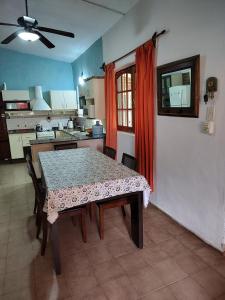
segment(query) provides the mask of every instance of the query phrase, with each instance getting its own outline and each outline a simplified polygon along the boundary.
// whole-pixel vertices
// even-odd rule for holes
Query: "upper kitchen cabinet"
[[[3,101],[28,101],[30,100],[29,91],[27,90],[2,90],[2,97]]]
[[[52,91],[54,90],[50,91],[50,105],[53,111],[54,110],[72,110],[77,109],[77,102],[76,95],[76,91],[72,90],[66,91]]]
[[[95,118],[97,119],[104,120],[105,118],[105,101],[104,82],[104,77],[93,77],[85,81],[84,85],[79,87],[80,91],[80,96],[85,96],[86,101],[88,107],[88,100],[90,99],[94,99],[95,111]]]

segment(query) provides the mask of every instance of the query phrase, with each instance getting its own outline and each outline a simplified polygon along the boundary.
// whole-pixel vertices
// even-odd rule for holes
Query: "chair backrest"
[[[128,154],[124,153],[123,152],[122,159],[122,164],[126,166],[131,169],[136,171],[137,169],[137,162],[136,158]]]
[[[63,144],[55,144],[54,146],[54,150],[61,150],[72,149],[76,149],[77,147],[77,143],[65,143]]]
[[[35,172],[32,161],[31,157],[28,153],[26,156],[26,161],[27,165],[28,173],[30,176],[32,180],[34,187],[36,193],[39,194],[40,194],[40,191],[38,186],[38,182]]]
[[[103,153],[107,156],[113,159],[117,158],[116,157],[116,150],[112,148],[105,146],[104,145]]]

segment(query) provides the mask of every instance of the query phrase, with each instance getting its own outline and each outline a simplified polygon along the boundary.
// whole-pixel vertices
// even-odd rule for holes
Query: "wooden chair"
[[[77,143],[61,143],[59,144],[55,144],[54,146],[54,150],[61,150],[72,149],[76,149],[77,147]]]
[[[104,154],[109,157],[115,160],[116,156],[116,150],[107,146],[104,146],[103,150],[103,154]],[[87,205],[88,212],[89,210],[90,220],[94,219],[93,218],[94,212],[95,212],[95,208],[96,206],[94,202],[92,202]]]
[[[73,218],[76,216],[79,216],[80,218],[81,227],[82,235],[83,242],[87,242],[86,218],[86,205],[81,205],[83,206],[79,206],[72,208],[66,209],[64,210],[59,212],[59,215],[57,221],[65,217],[71,217],[73,224],[74,222]],[[47,220],[47,214],[43,212],[42,215],[42,224],[43,234],[43,238],[41,246],[41,255],[44,256],[47,244],[48,234],[48,226],[49,224]]]
[[[103,154],[104,154],[109,157],[113,159],[117,158],[116,157],[116,150],[112,148],[105,146],[104,145]]]
[[[43,256],[45,254],[46,244],[47,246],[48,230],[48,226],[47,215],[43,210],[46,194],[46,190],[42,187],[41,183],[39,183],[35,173],[34,169],[30,155],[27,155],[26,157],[28,172],[32,179],[35,191],[36,211],[36,222],[37,228],[36,237],[39,238],[40,232],[42,226],[43,232],[43,237],[41,247],[41,255]],[[85,219],[86,211],[86,206],[85,205],[63,210],[59,212],[59,218],[61,219],[62,217],[69,216],[73,219],[73,217],[79,215],[80,217],[83,241],[86,242],[87,240],[86,223]]]
[[[118,207],[121,207],[123,216],[125,217],[126,215],[124,206],[128,204],[129,204],[129,199],[125,198],[121,198],[121,199],[111,201],[103,200],[99,202],[96,203],[99,208],[99,229],[100,239],[104,239],[104,210],[107,209]],[[129,168],[135,170],[136,170],[137,166],[137,160],[132,156],[125,153],[123,153],[122,160],[122,164],[123,164]]]
[[[43,206],[44,202],[45,191],[43,187],[40,179],[37,179],[33,165],[31,157],[28,153],[26,156],[26,160],[28,172],[32,180],[35,192],[35,199],[34,210],[34,214],[36,214],[36,220],[37,230],[36,237],[38,238],[40,233],[41,227],[41,210]]]

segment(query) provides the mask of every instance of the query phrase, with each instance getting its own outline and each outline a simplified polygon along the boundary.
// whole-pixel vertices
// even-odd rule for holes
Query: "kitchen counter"
[[[84,140],[103,139],[103,136],[102,138],[98,138],[86,136],[77,137],[73,136],[70,136],[66,137],[60,137],[52,139],[47,139],[49,138],[43,139],[30,140],[30,144],[33,145],[42,144],[51,143],[55,144],[54,143],[64,142],[68,142],[75,141],[73,142]]]
[[[35,129],[16,129],[14,130],[8,130],[8,134],[12,134],[23,133],[36,133]]]
[[[39,152],[48,151],[53,151],[54,149],[54,145],[55,145],[62,143],[66,143],[64,144],[71,143],[76,143],[78,148],[86,147],[90,147],[95,149],[101,152],[103,152],[103,146],[104,142],[103,141],[104,137],[97,137],[87,136],[87,132],[80,132],[73,129],[65,129],[61,131],[58,131],[59,135],[58,137],[56,134],[56,138],[45,138],[33,140],[30,140],[32,156],[32,159],[34,162],[38,160],[38,154]]]
[[[34,140],[30,140],[30,144],[33,145],[40,144],[53,143],[64,142],[68,142],[75,141],[73,142],[84,140],[102,139],[105,137],[95,137],[89,136],[88,137],[87,132],[82,132],[72,129],[65,129],[57,132],[63,133],[61,134],[63,135],[55,138],[43,138]]]

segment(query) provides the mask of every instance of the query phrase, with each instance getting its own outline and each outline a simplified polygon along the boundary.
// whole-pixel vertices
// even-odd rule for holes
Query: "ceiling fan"
[[[5,23],[1,22],[0,21],[0,25],[9,26],[20,27],[24,28],[23,29],[18,30],[9,36],[0,43],[3,44],[8,44],[18,36],[22,39],[26,41],[35,41],[39,39],[46,47],[50,48],[54,48],[56,46],[50,42],[46,37],[39,32],[40,31],[47,32],[72,38],[74,38],[74,34],[70,32],[44,27],[38,26],[38,21],[34,18],[28,16],[28,5],[27,0],[25,0],[26,14],[27,15],[18,18],[17,21],[18,24]]]

